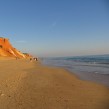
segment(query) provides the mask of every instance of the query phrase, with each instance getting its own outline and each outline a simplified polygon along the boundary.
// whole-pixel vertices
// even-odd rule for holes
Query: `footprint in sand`
[[[6,94],[1,94],[1,96],[4,96]]]
[[[4,95],[0,89],[0,96],[4,96],[5,94]]]

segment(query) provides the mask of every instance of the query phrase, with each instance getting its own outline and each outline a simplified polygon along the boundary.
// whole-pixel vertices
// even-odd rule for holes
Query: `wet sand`
[[[109,87],[109,74],[102,74],[90,72],[91,73],[86,72],[88,73],[82,72],[83,73],[79,72],[76,72],[75,75],[76,75],[80,78],[79,79],[93,82],[104,85],[108,87]]]
[[[109,109],[109,88],[105,86],[95,83],[78,79],[76,76],[63,69],[44,66],[42,65],[38,62],[31,62],[27,59],[17,59],[19,60],[11,59],[1,59],[0,57],[0,109]]]

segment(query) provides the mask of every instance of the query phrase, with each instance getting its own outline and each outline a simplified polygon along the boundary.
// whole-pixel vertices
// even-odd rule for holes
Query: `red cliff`
[[[11,57],[24,58],[28,57],[27,56],[27,55],[24,54],[19,51],[10,44],[9,39],[1,37],[0,38],[0,56]]]

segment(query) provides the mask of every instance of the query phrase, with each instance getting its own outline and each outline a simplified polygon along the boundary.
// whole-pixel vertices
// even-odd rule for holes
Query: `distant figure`
[[[32,58],[30,58],[30,62],[32,62]]]
[[[37,58],[34,58],[35,61],[37,61]]]
[[[36,62],[38,60],[36,57]]]
[[[16,57],[16,61],[18,58],[19,57]]]

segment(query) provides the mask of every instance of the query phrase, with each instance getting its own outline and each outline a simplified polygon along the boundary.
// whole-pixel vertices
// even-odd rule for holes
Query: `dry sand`
[[[44,66],[43,66],[38,62],[29,62],[31,61],[25,59],[21,60],[9,59],[4,59],[0,58],[0,109],[109,109],[109,88],[98,84],[86,81],[79,80],[77,77],[63,69],[57,68],[52,68]]]

